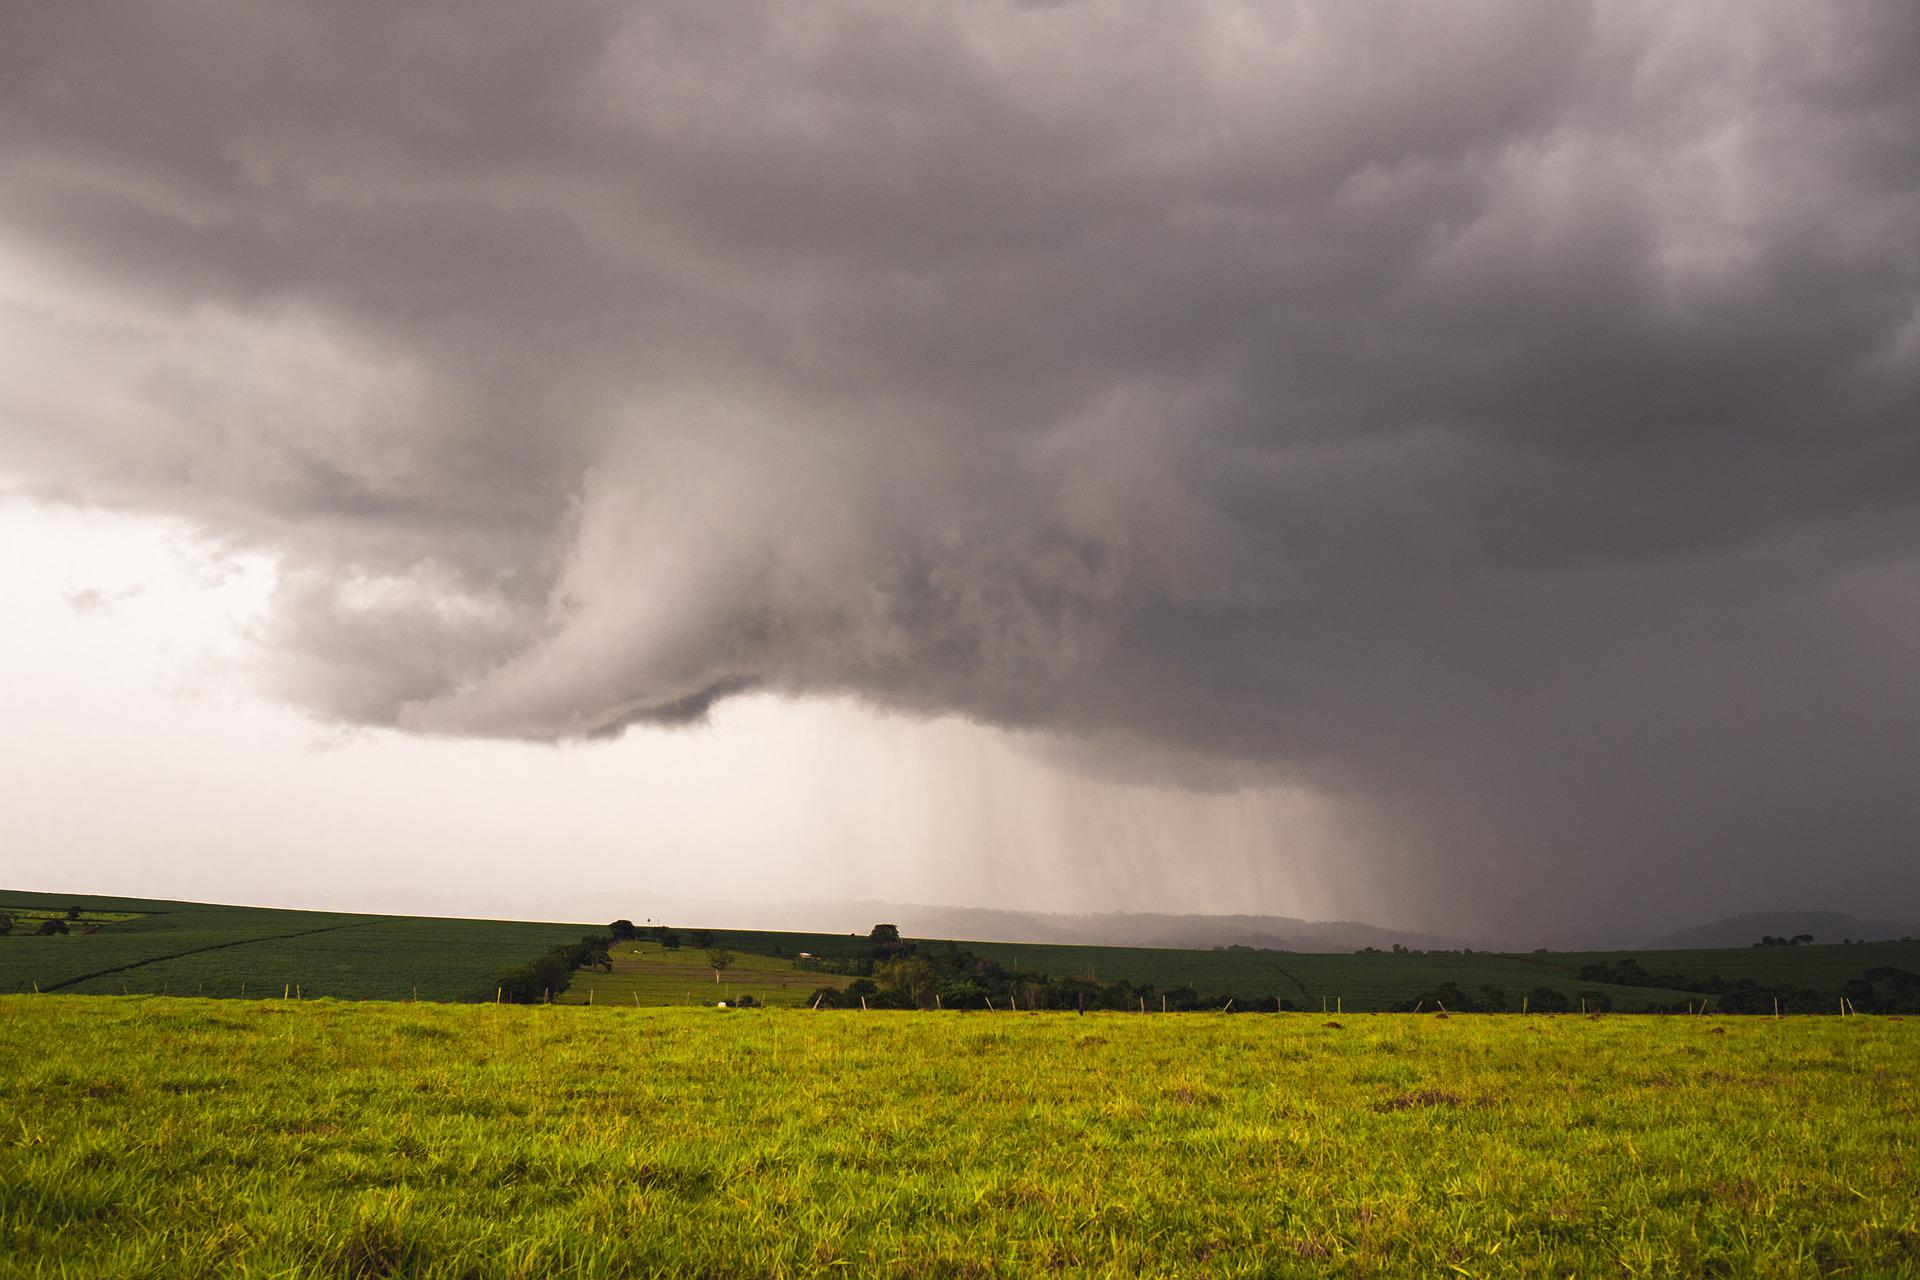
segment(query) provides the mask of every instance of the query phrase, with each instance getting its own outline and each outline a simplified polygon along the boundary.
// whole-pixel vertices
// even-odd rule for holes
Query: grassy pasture
[[[1573,1275],[1920,1276],[1920,1021],[1871,1018],[1746,1019],[1281,1015],[1253,1017],[532,1008],[144,998],[92,1001],[0,996],[0,1276],[980,1276]]]
[[[23,922],[12,936],[0,937],[0,992],[58,991],[73,994],[274,995],[295,986],[305,995],[350,999],[491,1000],[498,975],[557,944],[570,943],[606,925],[394,917],[0,891],[0,907]],[[1651,972],[1782,982],[1837,995],[1843,982],[1882,964],[1920,973],[1920,941],[1670,952],[1415,955],[1214,951],[966,942],[954,944],[1022,971],[1197,988],[1202,992],[1267,1002],[1282,998],[1309,1009],[1340,1003],[1348,1013],[1389,1008],[1448,981],[1470,990],[1489,984],[1503,987],[1512,1005],[1534,987],[1605,994],[1619,1011],[1683,1005],[1699,992],[1609,985],[1579,979],[1581,965],[1633,955]],[[716,989],[690,928],[678,928],[682,950],[666,954],[650,937],[615,975],[579,974],[565,999],[651,1004],[718,1000],[728,987],[772,1004],[799,1003],[817,987],[846,981],[826,974],[795,972],[789,962],[803,950],[826,957],[867,954],[864,937],[713,929],[713,945],[738,957]],[[45,938],[30,936],[34,922],[80,905],[83,926],[100,925],[97,932]]]
[[[824,974],[798,971],[784,958],[733,951],[734,961],[716,979],[703,951],[685,946],[671,951],[651,941],[617,943],[610,951],[614,966],[613,974],[579,971],[559,1002],[577,1004],[604,1004],[649,1006],[711,1004],[721,1000],[732,1002],[747,994],[763,1005],[793,1007],[806,1004],[818,987],[843,985],[847,979]]]

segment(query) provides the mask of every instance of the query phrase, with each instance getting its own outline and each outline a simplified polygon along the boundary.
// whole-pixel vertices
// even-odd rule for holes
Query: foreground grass
[[[1319,1016],[940,1015],[438,1006],[0,996],[0,1275],[213,1276],[1353,1275],[1920,1275],[1919,1022],[1865,1018],[1784,1020],[1350,1016],[1337,1028]]]

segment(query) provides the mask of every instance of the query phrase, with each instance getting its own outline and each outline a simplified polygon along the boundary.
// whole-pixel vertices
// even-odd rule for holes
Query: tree
[[[875,957],[890,957],[898,953],[902,948],[902,941],[899,929],[896,925],[888,923],[874,925],[868,937]]]
[[[927,1007],[932,1005],[939,986],[939,976],[930,962],[925,957],[913,956],[891,960],[875,966],[873,978],[881,992],[896,994],[915,1007]]]
[[[677,934],[670,931],[662,931],[661,943],[664,948],[670,950],[677,950],[682,944]]]
[[[36,931],[37,935],[44,936],[67,935],[70,931],[65,920],[56,918],[50,918],[43,921]]]
[[[706,954],[707,963],[714,971],[714,979],[717,984],[720,980],[721,973],[733,963],[735,958],[733,954],[724,950],[708,950]]]
[[[14,921],[12,917],[4,912],[0,912],[0,936],[5,936],[11,933],[14,925]]]
[[[67,920],[72,921],[79,920],[83,914],[82,908],[76,905],[70,905],[66,910],[65,916]]]
[[[637,932],[632,922],[626,919],[617,919],[609,925],[608,931],[611,941],[620,941],[631,940],[637,936]]]
[[[692,930],[692,940],[694,946],[704,949],[712,948],[714,943],[713,935],[711,931],[703,929]]]

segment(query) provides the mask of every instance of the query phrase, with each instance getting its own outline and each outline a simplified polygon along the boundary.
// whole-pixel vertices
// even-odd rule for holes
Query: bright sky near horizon
[[[266,556],[223,554],[176,521],[0,499],[0,598],[10,602],[0,641],[0,743],[6,767],[0,885],[80,892],[406,910],[499,912],[503,899],[549,900],[607,891],[609,903],[631,903],[636,889],[678,898],[754,901],[868,899],[1067,911],[1133,909],[1338,915],[1336,898],[1300,875],[1326,836],[1324,806],[1285,789],[1198,793],[1083,778],[1043,767],[1009,735],[950,718],[929,722],[869,713],[843,703],[753,697],[726,704],[707,725],[633,730],[621,739],[555,745],[418,737],[387,730],[330,726],[261,694],[257,646],[275,570]],[[1179,883],[1156,873],[1197,841],[1211,845],[1214,874]],[[1274,857],[1289,841],[1300,843],[1299,858]]]

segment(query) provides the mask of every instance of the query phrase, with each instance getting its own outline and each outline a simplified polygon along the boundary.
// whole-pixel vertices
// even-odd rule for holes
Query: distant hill
[[[1345,952],[1371,946],[1386,950],[1396,944],[1423,949],[1489,946],[1488,942],[1407,932],[1351,920],[1319,921],[1269,915],[1186,915],[1118,912],[1073,914],[945,906],[872,900],[756,902],[680,898],[636,888],[537,897],[413,892],[322,896],[288,893],[270,898],[349,911],[406,910],[425,914],[470,917],[606,920],[624,916],[638,922],[759,930],[865,934],[877,922],[895,923],[908,936],[973,941],[1195,949],[1235,946],[1294,951]]]
[[[1750,946],[1766,936],[1787,937],[1809,934],[1820,944],[1837,943],[1845,939],[1873,941],[1920,936],[1920,926],[1892,921],[1864,919],[1842,912],[1802,910],[1746,913],[1687,928],[1657,938],[1648,943],[1649,948],[1667,950],[1716,948]]]
[[[1460,941],[1404,932],[1353,921],[1310,921],[1293,917],[1254,915],[1181,915],[1146,913],[1058,914],[971,908],[903,906],[893,908],[903,931],[913,936],[958,938],[962,940],[1191,949],[1237,946],[1311,952],[1350,951],[1370,946],[1388,950],[1396,943],[1412,948],[1458,948]]]

